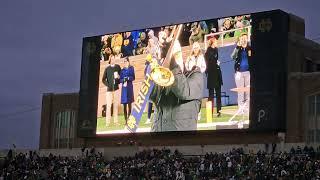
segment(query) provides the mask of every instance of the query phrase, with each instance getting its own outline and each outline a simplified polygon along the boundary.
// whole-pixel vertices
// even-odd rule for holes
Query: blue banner
[[[143,113],[147,103],[148,103],[149,97],[153,89],[154,85],[154,83],[150,75],[151,70],[151,66],[149,63],[146,73],[145,78],[139,91],[138,96],[135,101],[132,108],[131,115],[130,115],[127,123],[127,127],[130,132],[136,132],[136,130],[137,130]]]

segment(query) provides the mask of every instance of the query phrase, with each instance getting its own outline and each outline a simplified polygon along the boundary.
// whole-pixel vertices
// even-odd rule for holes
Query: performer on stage
[[[121,104],[123,104],[124,115],[126,123],[127,124],[128,117],[130,116],[131,111],[132,107],[131,105],[134,100],[133,82],[135,79],[135,74],[134,67],[130,65],[130,62],[128,57],[126,57],[124,61],[124,67],[121,71],[120,76],[120,83],[122,83],[121,96]]]
[[[221,87],[223,84],[222,75],[221,70],[219,65],[218,56],[217,39],[213,36],[208,42],[208,46],[206,51],[205,54],[205,58],[207,67],[206,71],[207,77],[207,87],[209,91],[209,96],[208,101],[212,101],[212,109],[214,106],[214,95],[216,92],[217,108],[217,116],[220,117],[221,113],[220,114],[221,106]]]
[[[166,87],[155,86],[149,98],[155,103],[156,108],[154,116],[154,120],[152,126],[152,132],[171,131],[178,131],[197,130],[197,117],[200,110],[200,106],[202,97],[203,87],[203,73],[201,73],[200,68],[196,66],[190,71],[185,71],[185,63],[182,57],[181,47],[179,41],[174,41],[173,51],[172,49],[173,59],[170,65],[170,69],[173,73],[175,79],[173,85]]]
[[[251,54],[251,48],[248,43],[248,38],[247,34],[243,33],[244,34],[241,34],[238,40],[237,45],[233,52],[231,56],[235,61],[234,70],[235,68],[235,80],[237,88],[248,87],[250,87],[250,74]],[[238,104],[239,108],[243,107],[245,104],[244,113],[249,113],[249,110],[250,94],[245,92],[243,93],[238,93]]]
[[[106,97],[106,126],[110,126],[111,114],[111,107],[113,103],[113,111],[114,123],[118,125],[118,109],[120,96],[119,89],[119,76],[121,69],[119,65],[114,63],[115,56],[111,55],[109,59],[111,59],[109,61],[110,65],[106,67],[106,68],[103,75],[102,81],[107,88]]]

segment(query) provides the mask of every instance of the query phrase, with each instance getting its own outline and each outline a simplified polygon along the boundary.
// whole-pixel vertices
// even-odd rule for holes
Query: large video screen
[[[285,126],[286,98],[286,84],[287,78],[286,67],[288,27],[288,15],[279,10],[248,14],[156,27],[84,38],[82,55],[78,131],[78,135],[84,137],[91,137],[102,135],[134,133],[141,134],[147,133],[192,131],[200,133],[206,131],[214,132],[218,130],[234,130],[275,131],[284,130]]]
[[[250,104],[250,64],[252,54],[251,45],[251,15],[241,15],[231,17],[186,23],[104,35],[101,38],[99,81],[97,112],[97,134],[105,134],[139,132],[193,131],[200,130],[231,129],[238,128],[248,128],[250,122],[249,118]]]

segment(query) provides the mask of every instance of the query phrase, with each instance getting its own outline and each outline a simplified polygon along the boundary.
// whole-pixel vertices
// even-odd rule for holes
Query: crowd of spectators
[[[251,22],[251,18],[250,15],[239,15],[241,16],[229,17],[221,19],[218,20],[219,28],[219,32],[223,32],[226,31],[225,35],[224,33],[224,38],[237,37],[238,37],[242,34],[240,33],[248,33],[246,29],[244,27],[250,26]],[[231,30],[235,30],[236,28],[236,32]]]
[[[270,153],[263,151],[256,153],[245,153],[243,149],[233,149],[227,153],[208,153],[203,156],[188,156],[176,151],[172,152],[168,149],[163,149],[159,150],[155,149],[141,151],[134,156],[126,157],[117,157],[110,161],[105,160],[101,154],[96,154],[93,149],[90,153],[85,154],[81,157],[65,157],[50,155],[47,157],[41,157],[35,152],[30,152],[26,154],[15,154],[10,150],[8,155],[2,162],[0,168],[0,180],[7,179],[92,179],[175,179],[250,179],[320,179],[320,163],[319,158],[320,153],[319,149],[314,150],[312,147],[305,147],[302,149],[299,147],[295,149],[293,147],[290,152]]]
[[[101,41],[102,45],[101,52],[101,61],[109,61],[111,55],[117,58],[128,57],[136,55],[147,54],[152,54],[155,58],[159,59],[164,58],[167,52],[168,46],[171,42],[172,31],[175,26],[166,26],[157,28],[147,29],[132,31],[101,36]],[[178,39],[182,46],[192,45],[195,42],[204,42],[204,36],[209,33],[209,27],[207,23],[212,24],[212,21],[202,21],[200,22],[196,22],[185,24],[183,25],[183,29],[179,38]],[[154,54],[159,53],[156,55]]]
[[[155,28],[138,30],[112,34],[104,35],[101,38],[101,61],[109,61],[109,57],[112,55],[118,58],[150,53],[150,51],[154,51],[154,47],[156,47],[161,51],[166,52],[166,43],[169,43],[172,30],[174,29],[174,26],[167,26],[163,27],[157,27]],[[241,15],[237,16],[219,19],[212,19],[208,20],[189,23],[184,23],[182,31],[178,40],[182,46],[186,46],[193,45],[194,42],[203,43],[205,35],[212,33],[219,32],[228,31],[224,34],[224,38],[231,37],[239,37],[241,33],[246,32],[246,29],[242,29],[243,28],[249,26],[251,20],[250,15]],[[230,31],[234,29],[239,29],[242,30]],[[215,38],[219,38],[218,36]]]

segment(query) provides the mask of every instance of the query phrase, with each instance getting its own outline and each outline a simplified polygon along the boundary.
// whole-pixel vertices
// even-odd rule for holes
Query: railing
[[[221,41],[220,46],[221,47],[227,46],[235,44],[236,43],[230,43],[225,45],[224,42],[225,37],[224,39],[223,37],[224,35],[230,32],[233,32],[245,29],[247,29],[248,38],[248,42],[250,42],[251,32],[251,27],[253,26],[245,26],[247,27],[238,28],[225,31],[220,32],[212,33],[205,35],[204,41],[205,43],[205,47],[207,47],[207,45],[208,37],[212,37],[217,35],[221,35],[220,36],[219,40]]]

